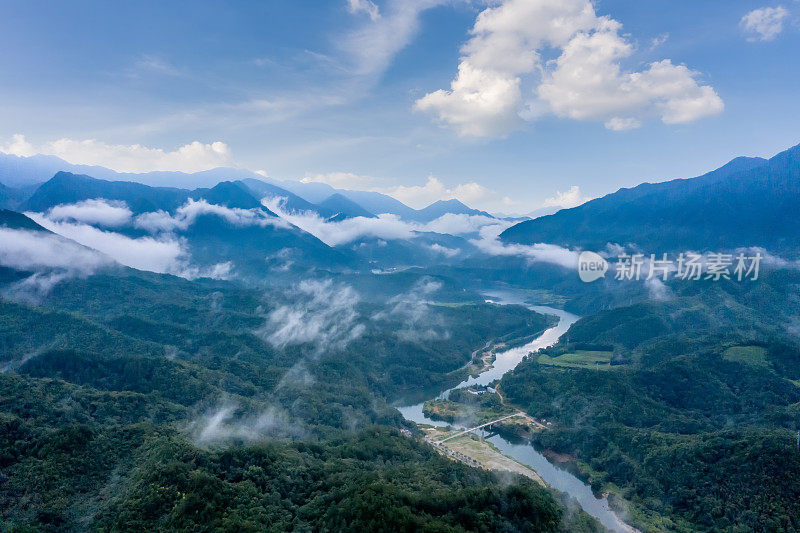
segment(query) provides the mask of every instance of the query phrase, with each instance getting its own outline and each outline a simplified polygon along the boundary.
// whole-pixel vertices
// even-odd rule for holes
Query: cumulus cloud
[[[351,341],[361,336],[365,329],[364,325],[358,323],[357,305],[360,300],[359,296],[349,285],[335,284],[330,280],[306,280],[299,283],[291,297],[292,303],[278,306],[268,315],[265,324],[256,331],[259,336],[274,346],[282,348],[291,345],[311,344],[315,346],[315,356],[326,350],[341,350]]]
[[[570,208],[575,207],[589,201],[592,197],[584,196],[579,187],[580,186],[572,185],[567,192],[556,191],[555,196],[548,198],[543,202],[542,207],[551,207]]]
[[[57,156],[73,164],[98,165],[122,172],[140,173],[154,171],[173,171],[196,172],[232,164],[232,154],[227,144],[219,141],[208,143],[195,141],[180,147],[173,151],[166,151],[160,148],[147,147],[139,144],[129,145],[113,145],[95,139],[79,140],[64,138],[37,145],[28,142],[23,135],[15,134],[10,143],[4,146],[0,144],[0,152],[21,156],[40,154]]]
[[[743,16],[740,22],[740,26],[744,32],[748,34],[748,41],[770,41],[775,39],[783,30],[783,23],[789,13],[783,6],[776,7],[766,7],[753,10]]]
[[[72,204],[62,204],[51,208],[47,213],[47,218],[56,221],[68,221],[110,227],[116,227],[125,225],[130,222],[132,212],[124,201],[111,201],[100,198],[86,200]]]
[[[216,204],[211,204],[203,199],[199,200],[189,199],[186,204],[178,208],[174,214],[162,211],[144,213],[136,217],[134,221],[135,227],[154,233],[185,230],[195,222],[198,217],[205,215],[213,215],[223,218],[231,224],[242,227],[257,225],[263,227],[270,225],[277,227],[290,228],[290,224],[281,218],[275,217],[259,209],[253,209],[231,208]]]
[[[415,102],[415,109],[437,115],[441,123],[457,131],[461,136],[484,137],[504,136],[547,113],[569,119],[603,121],[609,129],[618,131],[639,126],[641,118],[656,114],[667,124],[690,122],[722,111],[724,104],[712,87],[698,83],[699,74],[683,65],[675,65],[668,59],[652,63],[640,71],[624,71],[621,62],[633,54],[634,46],[620,33],[621,24],[607,16],[598,16],[590,0],[505,0],[499,5],[487,8],[479,14],[471,31],[472,37],[463,47],[458,72],[449,89],[430,93]],[[543,61],[541,51],[551,48],[558,50],[560,55],[552,61]]]

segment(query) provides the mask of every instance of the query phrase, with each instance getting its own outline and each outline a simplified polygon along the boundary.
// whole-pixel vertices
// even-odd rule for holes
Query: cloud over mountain
[[[9,144],[0,145],[0,152],[25,157],[40,154],[56,156],[72,164],[97,165],[109,168],[119,172],[179,171],[188,172],[196,172],[232,164],[232,155],[229,146],[222,142],[203,143],[196,141],[179,147],[173,151],[148,147],[138,144],[129,145],[111,144],[95,139],[80,140],[64,138],[35,145],[27,141],[23,135],[15,134]]]

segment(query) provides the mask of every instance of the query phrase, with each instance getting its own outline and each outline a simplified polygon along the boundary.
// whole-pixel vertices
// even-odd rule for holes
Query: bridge
[[[441,443],[461,436],[470,433],[474,431],[503,421],[515,417],[525,417],[529,416],[522,412],[518,412],[480,425],[467,429],[438,441],[435,442]]]

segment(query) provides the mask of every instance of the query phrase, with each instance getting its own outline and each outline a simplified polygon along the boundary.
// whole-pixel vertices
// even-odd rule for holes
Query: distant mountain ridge
[[[40,212],[61,204],[70,204],[89,199],[102,198],[109,200],[125,201],[135,213],[160,210],[171,211],[183,204],[189,198],[189,191],[170,187],[153,187],[136,182],[122,181],[108,181],[84,175],[61,171],[39,187],[23,205],[23,210]]]
[[[44,212],[57,205],[72,204],[85,200],[98,198],[125,202],[134,214],[162,212],[173,214],[190,199],[224,207],[257,211],[268,220],[274,218],[275,222],[259,223],[256,217],[251,224],[239,224],[210,212],[203,211],[186,226],[176,226],[172,231],[184,240],[193,260],[201,267],[207,267],[231,261],[237,273],[252,278],[263,277],[267,271],[265,263],[275,257],[280,262],[288,249],[303,257],[303,266],[328,269],[353,267],[357,262],[351,255],[331,248],[311,234],[278,219],[277,215],[261,204],[259,197],[241,182],[223,181],[210,188],[190,190],[164,187],[152,187],[136,182],[103,180],[59,171],[52,179],[41,185],[23,206],[24,211]],[[114,229],[119,233],[133,237],[147,235],[132,223]]]
[[[0,207],[16,208],[22,205],[35,188],[49,181],[55,175],[61,172],[117,182],[130,182],[160,189],[196,190],[200,188],[212,188],[222,181],[239,181],[256,194],[258,201],[267,196],[280,196],[286,198],[286,208],[290,211],[313,211],[327,219],[338,215],[342,218],[390,213],[406,221],[425,222],[432,220],[430,213],[439,209],[435,203],[422,210],[416,210],[389,196],[378,192],[337,189],[325,183],[296,181],[278,181],[248,170],[239,168],[221,167],[194,173],[174,171],[157,171],[141,173],[118,172],[101,166],[71,164],[55,156],[37,155],[26,157],[0,153],[0,183],[13,190],[15,195],[11,200],[6,200],[6,195],[0,187]],[[343,214],[320,205],[331,197],[338,194],[357,204],[358,209],[351,205],[346,211],[350,214]],[[459,202],[450,200],[444,203],[452,206],[455,213],[490,214],[476,210],[471,210]]]
[[[317,205],[333,213],[332,219],[342,219],[356,217],[375,218],[375,215],[371,213],[355,202],[340,193],[336,193]]]
[[[603,249],[609,243],[634,244],[649,253],[685,250],[712,251],[757,246],[772,250],[796,252],[800,249],[800,226],[786,224],[787,220],[797,221],[800,202],[800,144],[769,159],[739,157],[718,169],[696,178],[681,179],[658,183],[646,183],[590,201],[580,206],[512,226],[501,234],[501,240],[508,243],[529,244],[542,242],[583,249]]]
[[[193,189],[201,187],[212,187],[220,181],[262,177],[257,173],[244,169],[228,167],[221,167],[194,173],[188,173],[177,171],[155,171],[139,173],[127,172],[119,172],[101,166],[72,164],[58,157],[40,154],[28,157],[23,157],[0,152],[0,183],[17,188],[44,183],[57,173],[61,171],[92,176],[99,179],[122,181],[131,181],[157,187],[169,183],[171,187]]]

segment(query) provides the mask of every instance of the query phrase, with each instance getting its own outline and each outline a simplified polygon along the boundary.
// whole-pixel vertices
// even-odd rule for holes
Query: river
[[[606,498],[598,498],[593,494],[591,487],[572,474],[553,465],[530,444],[513,444],[498,434],[486,438],[504,454],[531,468],[550,486],[573,497],[583,509],[610,530],[623,533],[629,533],[635,530],[621,520],[610,508]],[[435,398],[446,398],[451,390],[472,385],[487,385],[517,366],[527,354],[555,344],[559,339],[579,317],[565,311],[545,306],[531,306],[510,292],[487,294],[492,302],[503,304],[519,304],[539,313],[558,316],[559,320],[557,325],[546,330],[537,338],[526,344],[497,354],[493,366],[476,377],[470,377],[452,388],[442,392]],[[459,425],[431,419],[423,415],[423,402],[398,408],[405,419],[417,423],[443,427],[449,425]]]

